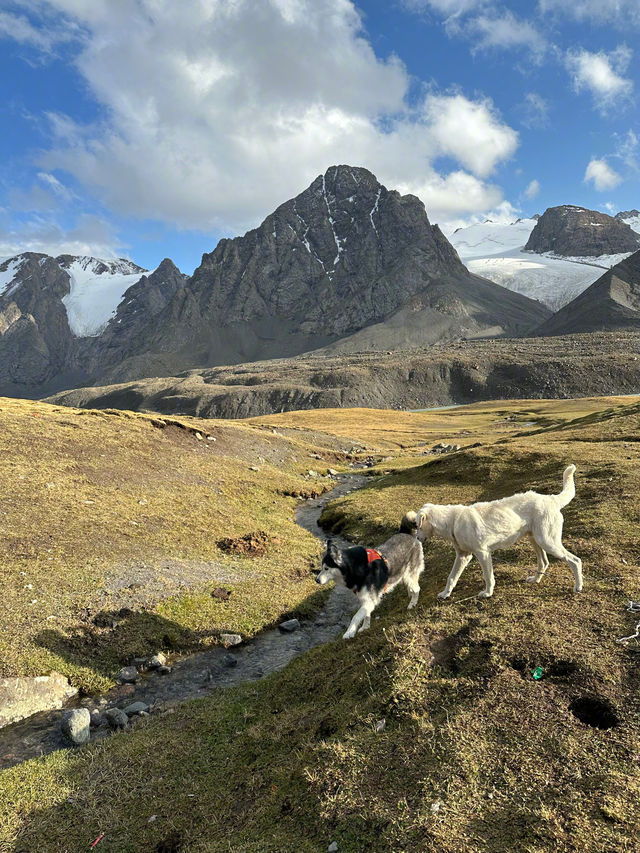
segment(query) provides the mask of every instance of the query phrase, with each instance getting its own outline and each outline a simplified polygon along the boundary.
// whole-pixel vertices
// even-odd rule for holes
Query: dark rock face
[[[618,220],[622,220],[622,221],[633,218],[640,217],[640,212],[636,209],[626,211],[622,211],[616,214],[614,218]]]
[[[638,251],[613,267],[575,299],[551,317],[535,330],[535,335],[560,335],[607,330],[640,329],[640,251]]]
[[[15,272],[13,281],[0,296],[0,387],[10,394],[14,388],[20,397],[20,389],[44,383],[53,376],[65,370],[73,340],[62,298],[70,292],[69,276],[55,259],[43,254],[29,252],[4,262],[0,267],[0,273],[7,271],[11,263]]]
[[[548,208],[538,221],[532,232],[524,250],[539,253],[549,252],[566,257],[594,257],[636,251],[640,245],[640,237],[625,223],[618,219],[599,212],[571,205]]]

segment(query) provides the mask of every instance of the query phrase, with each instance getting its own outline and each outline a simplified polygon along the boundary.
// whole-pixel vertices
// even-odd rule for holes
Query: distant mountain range
[[[459,229],[449,238],[470,270],[510,289],[536,299],[555,311],[567,304],[601,276],[603,272],[625,258],[640,245],[640,215],[635,211],[622,212],[614,218],[601,213],[567,205],[547,211],[542,217],[523,219],[507,224],[488,221]],[[572,244],[569,239],[570,229],[566,227],[573,219],[572,211],[582,211],[581,218],[586,221],[582,229],[581,239]],[[534,237],[534,245],[540,246],[540,251],[532,251],[530,242],[534,231],[546,217],[542,234],[546,236],[547,243],[539,243],[539,234]],[[623,232],[625,251],[620,251],[619,225],[629,226]],[[584,234],[584,230],[598,234],[599,244]],[[552,244],[569,253],[564,255],[546,248]],[[586,241],[592,254],[580,254],[586,250]],[[607,239],[613,230],[613,237],[603,244],[602,239]]]
[[[467,339],[525,336],[536,329],[553,328],[552,311],[562,307],[640,245],[638,211],[626,211],[614,217],[570,205],[549,209],[541,216],[504,225],[489,222],[457,230],[450,243],[436,225],[432,225],[419,198],[387,189],[366,169],[342,165],[330,168],[299,195],[282,204],[257,228],[238,238],[221,240],[189,278],[167,258],[152,272],[125,260],[103,261],[94,258],[26,253],[0,262],[0,394],[41,397],[65,388],[116,383],[156,376],[172,376],[189,369],[292,356],[312,350],[327,355],[407,349]]]
[[[30,253],[6,260],[0,267],[0,394],[39,395],[63,388],[173,373],[190,368],[296,354],[339,343],[344,349],[424,345],[460,337],[520,336],[544,321],[550,313],[543,305],[470,273],[437,225],[431,225],[421,200],[383,187],[367,169],[336,165],[317,178],[303,193],[279,206],[259,227],[238,238],[221,240],[189,279],[167,259],[152,274],[126,261],[104,263],[90,258],[52,257]]]

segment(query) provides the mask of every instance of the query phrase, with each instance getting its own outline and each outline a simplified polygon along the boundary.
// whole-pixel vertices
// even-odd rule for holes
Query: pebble
[[[128,717],[138,715],[145,712],[148,712],[150,706],[141,701],[136,701],[124,709],[124,712]]]
[[[107,721],[110,727],[115,729],[124,728],[128,725],[128,716],[124,711],[118,708],[109,708],[106,712]]]
[[[116,679],[122,683],[126,684],[129,683],[134,683],[140,680],[140,676],[135,666],[131,665],[122,668],[117,674]]]
[[[330,468],[327,470],[327,474],[333,477],[338,476],[338,471],[332,468]]]
[[[102,713],[97,707],[90,712],[90,724],[91,728],[98,728],[106,723],[106,719]]]
[[[62,732],[67,739],[75,744],[83,744],[90,740],[90,730],[91,716],[88,708],[78,708],[64,713],[62,718],[61,727]]]
[[[220,640],[223,646],[226,648],[239,645],[242,643],[242,639],[241,635],[237,634],[227,633],[222,633],[220,636]]]
[[[149,669],[153,670],[157,670],[164,666],[166,666],[167,660],[166,656],[162,653],[158,652],[151,657],[148,661],[147,665]]]
[[[338,845],[336,841],[332,841],[329,845],[327,849],[327,853],[337,853],[339,849]]]
[[[298,619],[294,618],[279,624],[279,628],[281,632],[286,633],[292,633],[300,628],[300,623]]]

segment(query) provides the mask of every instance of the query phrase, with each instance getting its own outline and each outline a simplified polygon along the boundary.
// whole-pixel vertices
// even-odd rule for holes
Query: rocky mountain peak
[[[640,244],[640,237],[624,222],[606,214],[575,205],[563,205],[558,207],[548,208],[538,221],[525,246],[525,250],[540,253],[548,252],[567,257],[592,257],[619,254],[635,251]]]
[[[640,217],[640,211],[636,209],[631,210],[618,212],[615,216],[615,219],[624,221],[630,219]]]

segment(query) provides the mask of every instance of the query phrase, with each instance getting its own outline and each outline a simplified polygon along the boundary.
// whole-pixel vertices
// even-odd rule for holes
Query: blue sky
[[[150,269],[167,255],[188,273],[222,236],[234,236],[259,223],[278,204],[300,191],[331,164],[344,163],[369,167],[386,186],[421,196],[431,219],[447,229],[488,216],[508,220],[568,202],[611,212],[640,207],[640,55],[640,3],[636,0],[364,0],[77,0],[0,0],[0,258],[23,250],[127,256]]]

